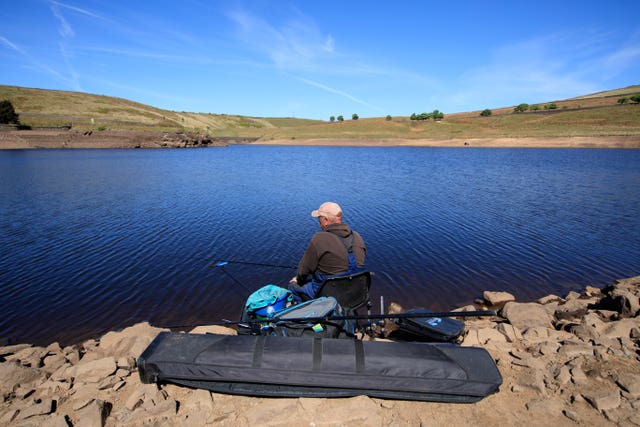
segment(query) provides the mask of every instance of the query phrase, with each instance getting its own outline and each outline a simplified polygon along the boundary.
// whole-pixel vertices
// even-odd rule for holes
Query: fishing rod
[[[253,291],[249,289],[246,285],[237,279],[230,273],[224,269],[224,266],[228,264],[228,262],[224,261],[220,261],[209,266],[212,267],[218,267],[227,275],[237,284],[239,285],[245,290],[251,294]]]
[[[284,322],[296,322],[319,323],[326,321],[355,320],[375,320],[394,319],[417,318],[459,317],[473,317],[494,316],[498,315],[496,310],[478,310],[474,311],[455,312],[453,311],[445,312],[418,312],[391,314],[381,314],[330,316],[300,317],[301,318],[280,318],[276,316],[262,320],[254,319],[250,320],[238,321],[225,320],[198,325],[189,325],[173,326],[176,328],[180,327],[199,326],[209,325],[214,326],[253,324],[275,323]]]
[[[297,266],[281,265],[265,263],[252,262],[244,261],[220,260],[211,265],[213,267],[221,267],[228,264],[238,264],[251,265],[269,267],[278,268],[293,269],[297,269]]]

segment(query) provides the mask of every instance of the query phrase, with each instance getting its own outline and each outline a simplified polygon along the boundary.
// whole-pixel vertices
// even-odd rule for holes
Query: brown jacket
[[[348,237],[352,233],[353,237],[352,250],[356,260],[358,267],[363,267],[365,262],[366,248],[364,241],[358,232],[352,231],[347,224],[331,224],[323,231],[317,232],[312,238],[303,256],[298,265],[298,284],[301,285],[311,280],[314,273],[319,273],[325,275],[332,275],[349,271],[348,250],[340,237],[345,238],[346,242],[350,240]]]

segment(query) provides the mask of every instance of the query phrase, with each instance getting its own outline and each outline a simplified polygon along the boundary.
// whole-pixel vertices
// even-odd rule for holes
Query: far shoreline
[[[392,139],[352,138],[337,139],[333,138],[262,140],[255,141],[250,145],[277,146],[350,146],[373,147],[437,147],[476,148],[609,148],[640,149],[640,136],[599,136],[597,137],[534,137],[512,138],[480,138],[458,139]]]
[[[10,130],[0,132],[0,150],[15,149],[48,149],[77,148],[81,149],[94,148],[98,149],[157,148],[191,148],[222,147],[232,145],[289,146],[394,147],[445,147],[468,148],[591,148],[614,149],[640,149],[640,135],[624,136],[534,137],[457,138],[453,139],[351,138],[310,138],[264,139],[248,137],[219,137],[203,134],[176,132],[115,130],[95,131],[65,130]]]

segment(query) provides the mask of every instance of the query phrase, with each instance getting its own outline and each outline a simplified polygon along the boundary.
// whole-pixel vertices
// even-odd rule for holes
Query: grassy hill
[[[540,110],[514,114],[513,106],[492,110],[492,116],[482,117],[479,111],[446,115],[442,121],[412,121],[408,117],[372,118],[331,123],[322,121],[290,118],[263,118],[231,115],[179,112],[165,110],[119,98],[75,92],[35,89],[0,85],[0,100],[9,99],[19,114],[21,123],[35,127],[71,125],[75,129],[94,129],[172,131],[182,130],[209,134],[213,136],[229,136],[258,137],[264,140],[327,138],[394,139],[430,139],[576,136],[619,136],[640,135],[640,104],[618,104],[620,97],[640,94],[640,85],[540,104]],[[547,111],[542,107],[553,102],[558,108]]]

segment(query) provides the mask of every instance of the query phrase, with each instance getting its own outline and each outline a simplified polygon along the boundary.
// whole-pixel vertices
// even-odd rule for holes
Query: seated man
[[[317,217],[322,231],[315,233],[298,265],[297,276],[291,279],[289,286],[296,302],[315,298],[317,292],[325,277],[343,273],[354,273],[363,270],[366,253],[366,245],[358,232],[351,230],[348,224],[342,222],[343,214],[341,207],[333,202],[325,202],[318,209],[311,212],[311,217]]]

